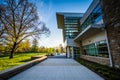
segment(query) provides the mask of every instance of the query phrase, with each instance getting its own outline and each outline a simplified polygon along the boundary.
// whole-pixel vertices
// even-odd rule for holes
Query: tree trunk
[[[10,53],[9,59],[12,59],[13,57],[13,53],[14,55],[13,49]]]
[[[14,52],[15,54],[16,43],[17,42],[15,42],[12,48],[11,49],[10,55],[9,58],[10,59],[14,58],[13,57]]]

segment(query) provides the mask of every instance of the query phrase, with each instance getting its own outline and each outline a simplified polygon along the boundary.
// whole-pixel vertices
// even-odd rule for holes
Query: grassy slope
[[[0,57],[0,71],[13,67],[24,63],[31,60],[31,56],[42,55],[46,53],[22,53],[20,54],[15,54],[13,59],[9,59],[9,58],[8,54],[7,56],[4,56]]]

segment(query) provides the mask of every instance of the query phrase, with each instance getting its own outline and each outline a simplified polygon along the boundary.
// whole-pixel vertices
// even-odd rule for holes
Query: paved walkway
[[[81,65],[74,60],[73,59],[57,58],[48,58],[48,59],[34,66],[19,74],[9,79],[10,80],[105,80],[98,75],[93,72],[87,68]]]

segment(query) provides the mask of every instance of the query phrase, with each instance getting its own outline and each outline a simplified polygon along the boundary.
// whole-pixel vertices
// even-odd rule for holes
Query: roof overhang
[[[74,41],[78,41],[83,40],[93,35],[102,31],[103,29],[101,28],[104,28],[104,24],[99,24],[101,25],[97,24],[93,24],[95,25],[90,25],[84,30],[75,38],[74,37]]]
[[[62,15],[58,13],[56,13],[57,21],[57,25],[59,29],[63,29],[64,25],[64,15]]]

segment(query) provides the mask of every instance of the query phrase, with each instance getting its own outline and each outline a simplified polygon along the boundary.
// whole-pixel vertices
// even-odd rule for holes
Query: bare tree
[[[4,26],[2,26],[1,22],[0,24],[0,38],[3,38],[4,30],[5,32]]]
[[[0,5],[0,21],[4,27],[5,28],[6,40],[8,44],[9,42],[10,48],[10,57],[8,58],[13,58],[13,55],[18,47],[18,44],[20,44],[22,40],[23,40],[28,37],[32,36],[39,37],[41,33],[42,34],[49,34],[50,32],[48,28],[47,28],[43,22],[43,25],[41,21],[39,24],[39,18],[37,14],[37,9],[35,5],[36,4],[31,3],[27,0],[4,0],[4,4]],[[42,25],[40,26],[37,25]]]

